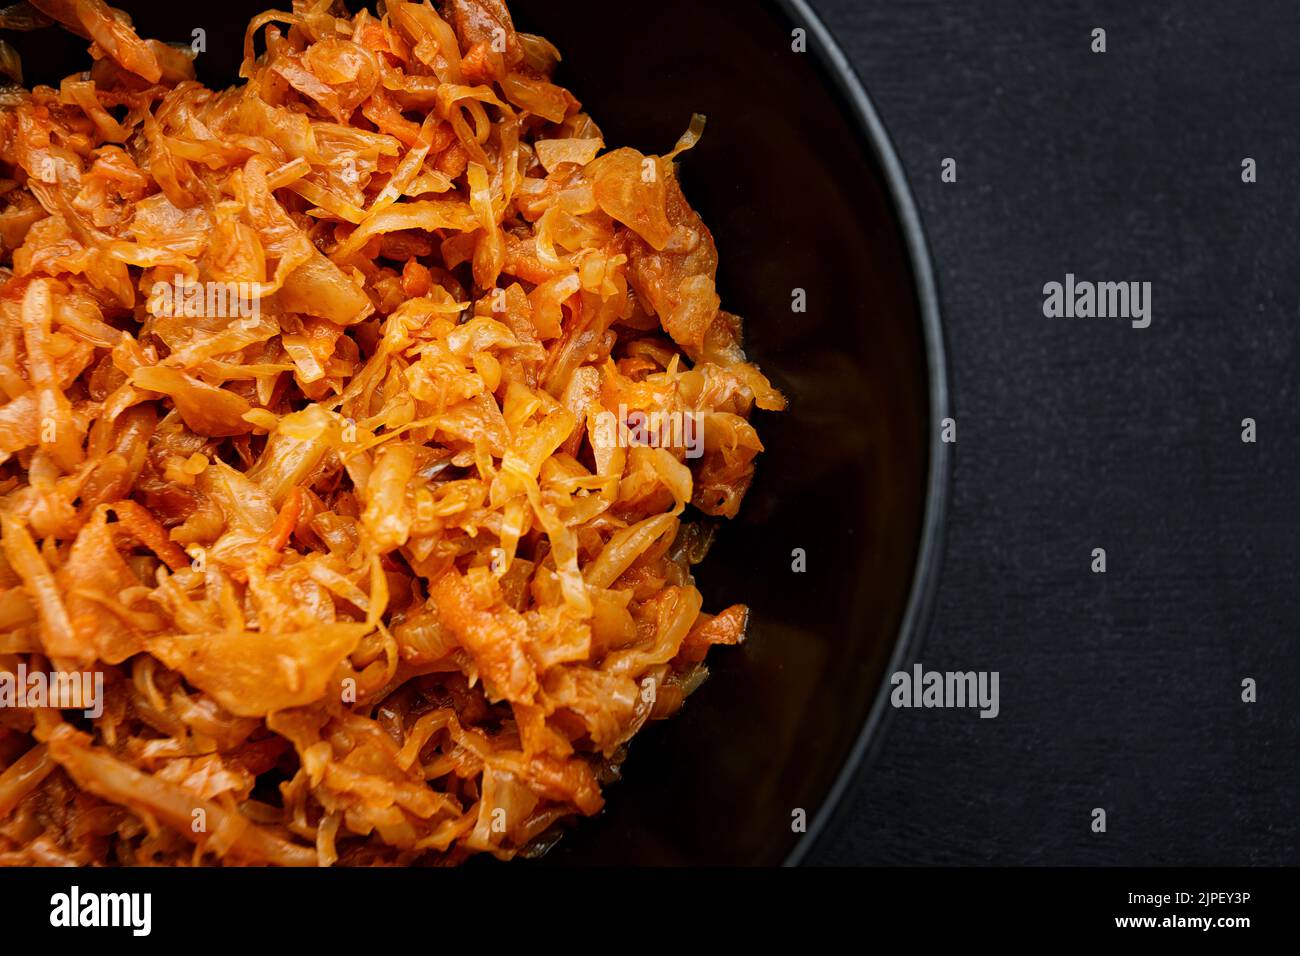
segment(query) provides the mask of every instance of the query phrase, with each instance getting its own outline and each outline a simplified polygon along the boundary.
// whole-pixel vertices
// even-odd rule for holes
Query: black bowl
[[[836,805],[859,774],[887,710],[888,675],[907,665],[925,626],[936,580],[949,462],[938,424],[949,414],[942,336],[929,257],[917,213],[888,137],[845,58],[803,1],[610,3],[606,0],[510,0],[518,28],[547,36],[564,54],[560,77],[599,122],[609,144],[668,151],[696,111],[709,117],[704,139],[680,163],[684,191],[714,233],[721,256],[719,281],[724,307],[746,317],[747,351],[791,400],[788,412],[760,415],[756,423],[767,449],[739,518],[727,525],[697,576],[710,611],[741,601],[753,608],[751,637],[742,648],[713,651],[710,678],[674,719],[651,727],[634,741],[622,781],[606,789],[606,811],[574,828],[547,858],[554,863],[797,863],[829,832]],[[119,0],[144,36],[189,42],[196,27],[207,32],[199,76],[210,84],[230,84],[236,77],[245,23],[267,0],[228,0],[218,8]],[[84,41],[56,30],[4,35],[23,55],[27,82],[53,82],[88,65]],[[795,290],[803,290],[806,312],[792,311]],[[806,571],[793,571],[796,548],[806,557]],[[805,52],[796,52],[795,29],[804,31]]]

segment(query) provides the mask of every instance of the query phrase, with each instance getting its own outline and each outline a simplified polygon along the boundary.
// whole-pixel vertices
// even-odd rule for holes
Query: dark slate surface
[[[1001,716],[989,721],[955,710],[896,711],[843,830],[814,856],[822,863],[1236,864],[1300,862],[1296,817],[1300,698],[1297,531],[1300,500],[1300,371],[1297,105],[1300,101],[1300,7],[1290,0],[1217,4],[812,0],[859,72],[896,144],[917,198],[937,263],[959,429],[947,546],[933,631],[918,656],[928,668],[1001,672]],[[1120,320],[1043,318],[1042,286],[1071,272],[1091,280],[1144,280],[1153,283],[1153,324],[1139,330]],[[1258,680],[1258,703],[1240,702],[1242,678]],[[944,156],[958,161],[958,183],[939,181]],[[1090,52],[1092,28],[1106,28],[1108,53]],[[1089,830],[1093,807],[1107,808],[1107,833]],[[1257,159],[1258,183],[1242,184],[1242,158]],[[1108,573],[1090,573],[1094,547],[1106,548]],[[1258,421],[1258,443],[1242,444],[1241,420]]]

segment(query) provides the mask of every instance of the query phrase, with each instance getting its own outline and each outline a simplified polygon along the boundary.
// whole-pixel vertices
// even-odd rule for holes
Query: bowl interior
[[[740,648],[713,651],[710,677],[675,718],[649,728],[633,742],[622,781],[606,789],[607,809],[568,833],[547,859],[556,862],[699,863],[774,863],[785,859],[800,836],[791,827],[798,809],[811,821],[849,756],[880,689],[907,607],[924,516],[930,427],[926,349],[913,272],[900,223],[873,149],[815,53],[792,51],[792,24],[777,5],[660,0],[652,4],[610,4],[604,0],[510,0],[517,27],[554,41],[564,57],[559,76],[594,116],[609,142],[660,154],[670,149],[696,111],[709,117],[703,141],[680,161],[683,190],[714,233],[720,254],[719,286],[724,308],[745,317],[746,349],[790,400],[789,411],[755,418],[767,450],[739,517],[721,528],[716,545],[697,575],[709,612],[740,601],[752,607],[750,640]],[[194,26],[207,31],[200,79],[225,86],[236,78],[245,24],[266,0],[228,0],[218,9],[179,18],[174,2],[119,0],[144,36],[189,42]],[[23,55],[27,83],[51,82],[87,66],[86,42],[56,29],[4,35]],[[806,571],[793,570],[797,550],[806,559]],[[807,311],[792,310],[799,289]]]
[[[907,605],[925,510],[930,414],[925,344],[913,273],[899,221],[873,150],[814,53],[792,51],[792,24],[776,4],[662,1],[616,16],[600,0],[571,0],[560,8],[543,0],[514,0],[517,27],[546,35],[563,53],[560,77],[596,119],[609,142],[657,153],[669,150],[695,111],[709,117],[703,140],[679,163],[683,189],[714,234],[720,256],[719,285],[724,307],[745,317],[746,349],[791,401],[785,413],[758,413],[755,423],[767,449],[738,518],[723,526],[697,577],[709,611],[740,601],[752,607],[750,640],[740,649],[716,649],[710,657],[711,676],[674,719],[652,727],[633,742],[622,782],[606,789],[607,810],[570,833],[551,853],[560,862],[771,863],[784,860],[798,837],[791,827],[796,809],[811,820],[846,761],[879,691]],[[803,290],[807,311],[794,312],[795,290]],[[796,548],[806,556],[806,571],[793,571]]]

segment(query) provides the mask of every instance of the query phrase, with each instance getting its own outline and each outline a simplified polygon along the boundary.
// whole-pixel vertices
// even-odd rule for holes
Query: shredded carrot
[[[289,493],[279,511],[273,525],[264,538],[266,545],[273,551],[281,551],[288,543],[297,526],[303,507],[303,494],[300,487],[295,486]]]
[[[112,504],[111,509],[117,516],[120,527],[133,537],[142,545],[152,551],[174,572],[190,566],[191,560],[180,547],[168,537],[168,532],[151,513],[133,500],[122,500]]]

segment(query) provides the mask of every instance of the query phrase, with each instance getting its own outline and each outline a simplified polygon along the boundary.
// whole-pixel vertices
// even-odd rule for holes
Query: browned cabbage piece
[[[720,308],[715,241],[681,191],[675,164],[703,131],[697,116],[674,150],[658,157],[607,144],[576,98],[551,80],[560,53],[542,38],[518,32],[502,0],[388,1],[382,15],[300,0],[251,21],[240,87],[220,92],[194,83],[191,54],[136,34],[128,17],[97,0],[40,0],[4,15],[15,29],[56,21],[91,41],[90,71],[0,100],[0,670],[102,674],[101,708],[75,721],[57,708],[0,707],[0,864],[151,864],[393,865],[543,853],[569,818],[597,813],[638,731],[674,713],[703,680],[709,647],[741,643],[749,618],[743,604],[708,613],[691,574],[714,534],[699,515],[735,516],[762,448],[751,414],[785,401],[742,351],[740,319]],[[17,73],[16,51],[0,46],[0,70]]]

